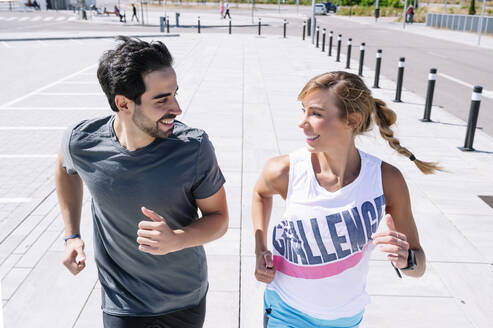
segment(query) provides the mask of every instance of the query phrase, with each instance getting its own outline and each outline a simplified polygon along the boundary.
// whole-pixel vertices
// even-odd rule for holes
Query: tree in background
[[[476,14],[475,5],[475,0],[471,0],[470,2],[469,11],[469,15],[474,15]]]

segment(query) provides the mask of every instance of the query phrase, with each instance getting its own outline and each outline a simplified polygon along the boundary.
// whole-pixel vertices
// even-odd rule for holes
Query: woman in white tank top
[[[300,126],[306,137],[306,147],[289,154],[273,158],[268,161],[256,184],[253,195],[252,210],[256,244],[256,279],[268,284],[264,296],[264,327],[358,327],[369,299],[366,289],[366,280],[370,255],[377,244],[385,253],[399,275],[401,271],[408,276],[419,277],[425,273],[426,261],[411,210],[409,193],[403,177],[397,168],[357,149],[354,140],[355,136],[369,130],[373,122],[377,123],[381,136],[400,154],[406,156],[426,175],[441,169],[434,163],[420,161],[394,137],[390,127],[396,120],[396,114],[381,100],[373,98],[370,91],[358,76],[347,72],[332,72],[317,76],[308,82],[298,96],[303,105]],[[272,245],[266,243],[273,197],[277,193],[286,200],[285,212],[281,218],[273,218]],[[376,232],[382,218],[389,229],[383,232]]]

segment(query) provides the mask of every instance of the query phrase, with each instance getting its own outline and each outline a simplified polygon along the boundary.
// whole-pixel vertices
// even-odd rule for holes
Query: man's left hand
[[[141,209],[143,214],[153,220],[151,221],[141,221],[138,226],[139,228],[137,232],[138,237],[137,240],[140,251],[155,255],[163,255],[183,249],[182,248],[181,239],[178,234],[169,227],[162,216],[153,211],[143,207]]]

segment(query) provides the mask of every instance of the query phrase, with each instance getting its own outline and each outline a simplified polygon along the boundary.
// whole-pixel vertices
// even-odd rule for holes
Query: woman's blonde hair
[[[340,111],[340,118],[347,121],[350,113],[360,113],[362,117],[360,124],[354,131],[354,135],[361,134],[369,130],[373,121],[377,124],[381,136],[388,142],[390,146],[400,154],[407,157],[414,162],[420,171],[425,174],[431,174],[438,170],[443,170],[436,162],[427,162],[416,159],[412,152],[400,145],[400,141],[394,137],[394,133],[390,127],[396,122],[396,113],[388,107],[384,101],[372,97],[371,92],[358,75],[342,71],[336,71],[318,75],[311,79],[304,87],[298,95],[298,100],[302,101],[306,95],[315,90],[328,90],[335,98],[336,105]]]

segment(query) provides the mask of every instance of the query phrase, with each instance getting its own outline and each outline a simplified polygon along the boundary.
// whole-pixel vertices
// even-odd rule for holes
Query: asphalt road
[[[343,34],[343,54],[347,53],[346,42],[349,37],[353,40],[352,59],[359,59],[359,46],[362,41],[366,43],[365,65],[373,70],[375,65],[375,54],[377,49],[383,49],[383,57],[381,74],[396,81],[398,57],[406,57],[406,67],[404,77],[404,88],[418,94],[424,98],[426,94],[428,73],[430,68],[437,68],[439,73],[435,88],[434,106],[439,106],[465,121],[468,120],[472,89],[469,85],[481,85],[488,91],[493,91],[493,51],[481,48],[386,28],[380,24],[361,24],[330,16],[317,16],[319,27],[334,31],[334,35]],[[41,31],[115,31],[115,34],[122,31],[131,32],[157,32],[157,26],[147,26],[116,24],[89,24],[69,19],[74,16],[69,12],[57,12],[58,18],[47,21],[43,18],[33,22],[27,18],[23,21],[0,19],[0,31],[11,31],[14,36],[16,32]],[[478,124],[488,135],[493,135],[493,99],[484,96],[481,105]],[[301,37],[303,19],[290,18],[287,32],[289,37]],[[262,33],[282,35],[282,24],[262,27]],[[234,33],[257,34],[257,27],[234,27]],[[276,14],[277,6],[258,8],[255,14]],[[202,33],[227,33],[227,29],[202,27]],[[251,11],[247,8],[233,8],[233,15],[249,15]],[[173,28],[172,33],[194,33],[194,28]],[[35,56],[30,56],[34,62],[25,63],[26,71],[36,70]],[[295,7],[282,7],[281,14],[295,13]],[[0,100],[4,100],[16,92],[0,95]],[[308,9],[300,7],[300,13],[310,14]],[[38,13],[17,13],[27,17]],[[187,9],[181,8],[182,12],[198,10],[195,8]],[[53,12],[40,14],[53,17]],[[4,76],[0,81],[9,82]],[[15,59],[11,57],[4,65]],[[0,17],[9,14],[1,12]],[[203,10],[212,12],[213,8]],[[335,60],[329,56],[327,60]],[[8,46],[9,42],[2,45]],[[340,69],[344,68],[343,62]]]

